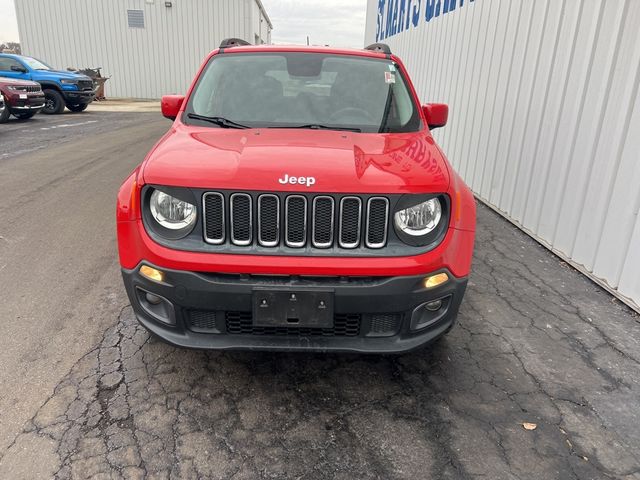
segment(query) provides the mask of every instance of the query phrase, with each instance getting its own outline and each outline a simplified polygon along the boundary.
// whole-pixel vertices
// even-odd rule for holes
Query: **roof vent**
[[[375,43],[366,47],[365,50],[367,50],[379,53],[383,53],[387,55],[391,55],[391,51],[390,47],[386,44],[382,43]]]
[[[246,46],[251,45],[250,43],[242,39],[236,38],[227,38],[222,41],[219,47],[221,49],[226,48],[230,48],[238,46]]]

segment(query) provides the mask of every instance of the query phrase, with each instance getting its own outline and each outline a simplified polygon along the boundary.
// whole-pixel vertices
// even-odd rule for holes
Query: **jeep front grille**
[[[31,86],[29,85],[25,86],[23,85],[13,86],[14,91],[17,91],[31,93],[37,93],[41,92],[41,88],[40,85]]]
[[[389,201],[386,197],[374,196],[362,198],[354,195],[315,195],[266,193],[262,194],[236,193],[227,196],[219,192],[206,192],[203,197],[203,231],[205,242],[215,245],[230,244],[237,246],[284,247],[296,249],[309,247],[320,249],[336,248],[349,249],[363,248],[372,249],[382,249],[387,243],[389,223]]]

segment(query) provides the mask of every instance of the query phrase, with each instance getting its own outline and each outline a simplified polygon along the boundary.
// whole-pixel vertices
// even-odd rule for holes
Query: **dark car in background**
[[[83,112],[93,100],[95,96],[93,80],[85,75],[68,71],[61,71],[55,70],[40,60],[31,57],[12,54],[6,54],[0,53],[0,76],[23,80],[31,80],[39,83],[45,95],[45,105],[42,112],[48,114],[61,114],[66,107],[73,112]]]
[[[39,83],[26,80],[17,80],[0,76],[0,96],[4,99],[5,109],[0,111],[0,123],[6,122],[9,118],[11,114],[20,119],[27,119],[32,117],[43,109],[45,105],[45,95]]]

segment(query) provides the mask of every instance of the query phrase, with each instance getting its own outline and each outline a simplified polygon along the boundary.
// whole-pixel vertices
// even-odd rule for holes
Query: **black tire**
[[[9,118],[11,114],[8,103],[7,103],[5,99],[4,103],[5,107],[1,114],[0,115],[0,123],[5,123]]]
[[[14,114],[15,117],[19,119],[24,120],[32,118],[37,112],[33,111],[34,112],[29,112]]]
[[[42,108],[42,113],[47,114],[60,114],[64,111],[65,105],[64,100],[62,96],[58,91],[51,89],[44,89],[45,99],[45,105],[43,109]]]
[[[67,107],[70,111],[75,112],[81,112],[85,110],[88,106],[88,104],[77,104],[75,105],[67,104]]]

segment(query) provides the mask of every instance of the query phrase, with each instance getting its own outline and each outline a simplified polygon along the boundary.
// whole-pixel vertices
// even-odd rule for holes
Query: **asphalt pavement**
[[[170,125],[158,112],[91,110],[83,114],[33,118],[34,122],[12,122],[0,128],[0,479],[40,478],[429,479],[640,479],[640,317],[487,208],[478,207],[478,230],[473,272],[456,327],[445,339],[430,348],[401,356],[382,356],[201,352],[176,349],[150,337],[135,321],[122,286],[117,262],[114,216],[116,188]]]

